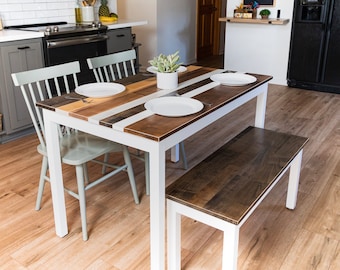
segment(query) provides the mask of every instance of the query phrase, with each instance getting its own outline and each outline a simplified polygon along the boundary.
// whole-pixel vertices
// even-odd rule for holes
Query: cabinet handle
[[[25,46],[23,47],[19,47],[16,49],[20,50],[24,50],[29,49],[31,48],[29,46]]]
[[[119,34],[121,35],[116,35],[116,37],[124,37],[126,35],[123,34]]]

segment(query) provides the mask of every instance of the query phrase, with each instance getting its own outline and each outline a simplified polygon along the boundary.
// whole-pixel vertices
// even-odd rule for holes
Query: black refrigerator
[[[294,7],[290,48],[287,78],[287,82],[288,86],[307,89],[335,93],[340,94],[340,0],[295,0]]]

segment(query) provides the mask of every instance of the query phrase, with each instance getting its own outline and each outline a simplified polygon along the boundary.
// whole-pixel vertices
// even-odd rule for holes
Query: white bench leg
[[[168,270],[181,270],[181,215],[183,215],[208,225],[224,232],[223,241],[222,264],[222,270],[237,270],[238,249],[239,235],[239,226],[225,221],[192,208],[173,201],[171,199],[167,199],[167,236],[168,252],[167,256],[168,266]]]
[[[268,85],[266,84],[259,87],[267,88],[261,94],[257,96],[256,110],[255,121],[255,126],[259,128],[264,128],[265,122],[266,107],[267,95],[268,89],[267,91]]]
[[[181,216],[176,210],[176,206],[171,200],[167,200],[167,232],[168,238],[167,236],[168,252],[167,256],[168,266],[168,270],[181,270]]]
[[[291,163],[288,186],[287,196],[286,203],[286,207],[290,209],[295,209],[296,205],[298,192],[299,182],[300,173],[302,160],[302,156],[303,150],[301,150],[294,159]]]
[[[236,225],[228,223],[223,231],[224,231],[223,240],[223,244],[222,265],[222,270],[237,270],[238,251],[239,233],[239,227]]]

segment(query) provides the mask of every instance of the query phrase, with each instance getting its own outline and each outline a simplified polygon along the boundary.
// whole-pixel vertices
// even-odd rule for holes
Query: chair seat
[[[108,152],[122,152],[122,145],[109,141],[102,139],[92,135],[80,132],[76,132],[68,135],[64,135],[60,140],[60,150],[62,161],[65,164],[77,166],[88,162]],[[37,147],[37,151],[42,155],[47,156],[47,152],[45,148],[40,143]]]

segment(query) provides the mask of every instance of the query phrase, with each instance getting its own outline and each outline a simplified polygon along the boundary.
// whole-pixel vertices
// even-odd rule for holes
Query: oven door
[[[45,65],[48,66],[70,62],[76,60],[80,62],[81,73],[77,77],[80,84],[95,82],[95,78],[92,70],[89,70],[87,63],[87,58],[99,56],[107,54],[107,38],[108,38],[106,34],[96,34],[92,35],[85,35],[72,37],[62,38],[49,38],[45,40],[45,44],[44,48],[45,54]]]

